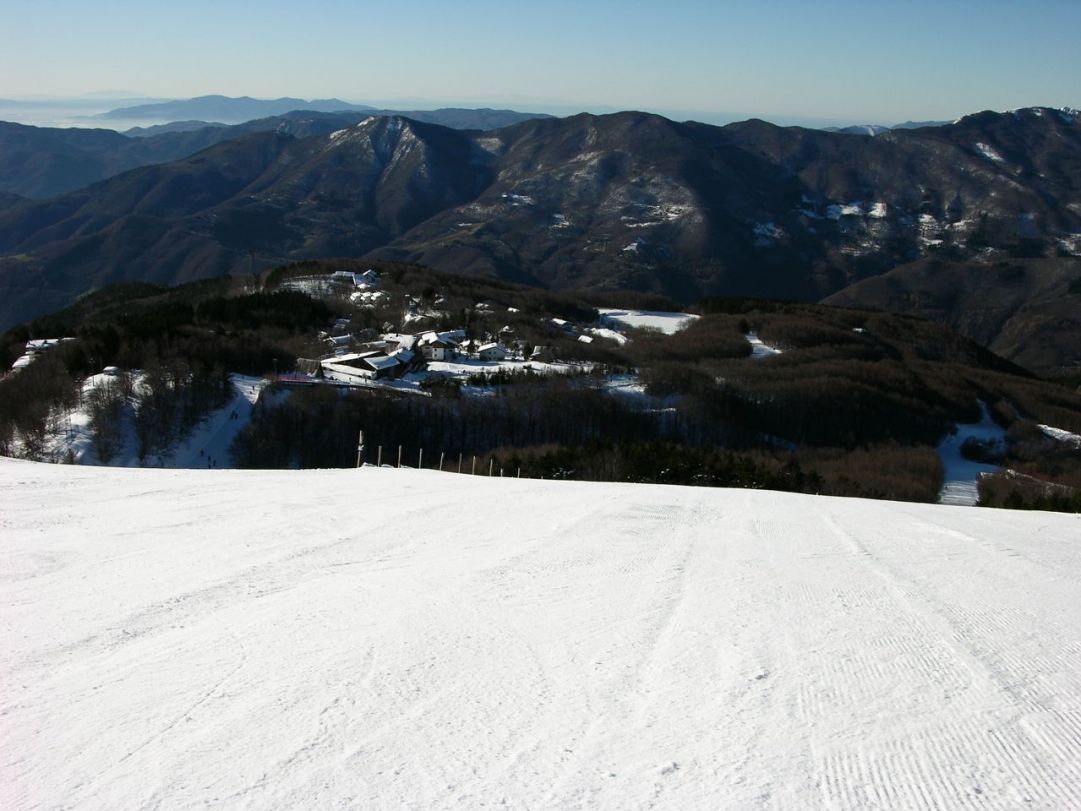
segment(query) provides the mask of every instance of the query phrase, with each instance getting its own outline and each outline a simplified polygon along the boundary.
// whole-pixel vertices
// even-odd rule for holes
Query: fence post
[[[361,467],[363,461],[364,447],[364,437],[362,429],[358,434],[357,456],[356,465],[357,468]]]
[[[460,474],[462,471],[462,459],[463,455],[460,451],[459,456],[457,472]]]
[[[400,470],[401,467],[402,453],[402,445],[399,445],[398,450],[398,457],[397,466]]]
[[[423,465],[423,449],[420,447],[418,457],[418,469],[422,469]]]
[[[493,475],[494,465],[494,457],[490,459],[489,475],[490,477]]]
[[[472,459],[472,466],[471,475],[475,475],[476,463],[476,456],[474,455]]]
[[[383,446],[379,445],[377,453],[377,467],[381,467],[382,447]]]
[[[443,471],[444,457],[445,452],[441,452],[440,456],[439,465],[439,471],[441,472]]]
[[[521,478],[521,469],[519,466],[517,469],[517,474],[516,478]]]

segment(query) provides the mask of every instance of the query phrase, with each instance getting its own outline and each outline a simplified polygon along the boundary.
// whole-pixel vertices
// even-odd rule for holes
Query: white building
[[[508,354],[506,349],[498,344],[493,342],[480,346],[477,351],[478,358],[482,360],[493,361],[498,361],[505,360]]]
[[[461,351],[456,337],[460,334],[464,335],[461,330],[452,332],[443,333],[429,332],[421,336],[419,342],[420,351],[427,360],[441,361],[452,360],[458,357]]]

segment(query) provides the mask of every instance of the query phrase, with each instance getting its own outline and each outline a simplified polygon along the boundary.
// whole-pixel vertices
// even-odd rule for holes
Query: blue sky
[[[970,111],[1037,105],[1081,107],[1081,0],[1032,0],[1025,2],[786,0],[751,2],[560,0],[530,4],[481,0],[401,2],[180,0],[168,3],[120,0],[0,0],[0,96],[61,96],[106,90],[129,90],[153,96],[184,97],[214,93],[257,96],[338,97],[362,103],[492,105],[551,111],[642,109],[711,121],[753,115],[781,121],[816,120],[892,123],[908,119],[951,119]]]

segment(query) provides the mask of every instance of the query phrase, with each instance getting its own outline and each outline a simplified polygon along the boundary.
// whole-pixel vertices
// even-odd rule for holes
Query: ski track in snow
[[[1081,516],[825,498],[760,491],[495,479],[410,470],[278,471],[95,469],[0,460],[0,673],[0,808],[476,808],[1077,808],[1081,802]]]

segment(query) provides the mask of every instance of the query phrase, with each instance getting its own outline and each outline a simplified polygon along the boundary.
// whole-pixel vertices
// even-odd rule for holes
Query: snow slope
[[[0,460],[0,804],[2,808],[658,808],[1078,808],[1081,793],[1081,516],[967,509],[750,491],[480,478],[410,470],[278,471],[96,469]]]
[[[250,421],[255,405],[263,394],[266,382],[261,378],[232,374],[233,395],[223,407],[209,414],[165,457],[154,455],[141,462],[129,405],[123,418],[122,440],[119,450],[109,463],[113,466],[132,467],[147,466],[181,468],[201,468],[210,466],[211,461],[217,467],[231,467],[230,446],[234,438]],[[84,380],[82,404],[67,416],[68,430],[54,439],[48,451],[48,457],[59,462],[71,457],[77,464],[100,465],[100,460],[95,452],[86,397],[94,389],[116,379],[100,373]]]
[[[944,482],[939,494],[939,503],[944,504],[975,506],[979,501],[978,484],[979,477],[985,473],[993,473],[999,470],[999,466],[966,459],[960,452],[964,442],[970,438],[985,443],[996,443],[1004,446],[1006,436],[1005,431],[993,421],[985,403],[981,402],[981,421],[977,423],[957,424],[955,432],[942,440],[937,449],[944,467]]]

